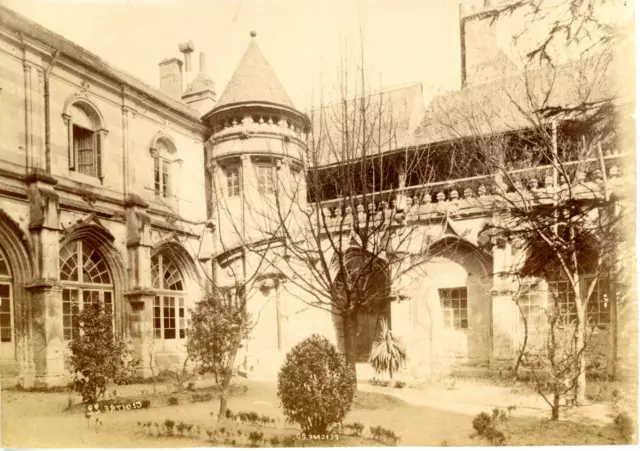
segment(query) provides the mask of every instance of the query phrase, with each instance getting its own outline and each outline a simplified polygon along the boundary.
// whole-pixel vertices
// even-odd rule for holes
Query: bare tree
[[[244,221],[257,229],[264,240],[259,243],[246,241],[242,245],[265,262],[286,281],[285,289],[306,305],[329,313],[333,319],[340,346],[350,364],[366,360],[383,318],[389,321],[391,301],[403,296],[402,291],[431,257],[430,245],[445,233],[446,216],[441,210],[420,214],[421,205],[413,204],[413,194],[420,191],[421,203],[431,203],[432,188],[428,184],[436,180],[434,169],[437,158],[430,146],[416,146],[413,141],[413,130],[408,122],[414,107],[413,101],[423,102],[420,90],[417,99],[409,99],[390,92],[372,93],[365,76],[363,58],[354,77],[344,63],[340,69],[338,85],[339,101],[321,105],[310,112],[312,126],[305,154],[300,156],[301,167],[294,167],[294,162],[280,167],[273,195],[260,197],[260,208],[251,209]],[[439,232],[432,235],[424,233],[424,221],[430,221]],[[439,165],[447,169],[447,158],[440,156]],[[440,172],[440,180],[448,178],[448,173]],[[265,242],[274,243],[266,248]]]
[[[450,138],[449,146],[459,152],[491,178],[489,186],[493,196],[494,223],[488,228],[494,239],[514,244],[522,257],[520,264],[505,269],[501,276],[506,284],[514,284],[513,277],[533,277],[547,280],[555,300],[553,312],[547,314],[547,354],[551,374],[569,379],[577,403],[584,402],[585,393],[589,330],[608,321],[610,290],[603,292],[603,281],[615,282],[612,274],[624,235],[621,229],[622,219],[629,215],[631,205],[624,198],[619,172],[620,166],[629,164],[620,151],[621,118],[628,105],[617,93],[613,79],[611,49],[607,46],[581,55],[578,59],[561,65],[526,61],[518,75],[434,101],[430,114],[433,130]],[[557,328],[560,324],[571,329],[571,339],[560,342]],[[520,355],[527,363],[527,350],[522,347]]]

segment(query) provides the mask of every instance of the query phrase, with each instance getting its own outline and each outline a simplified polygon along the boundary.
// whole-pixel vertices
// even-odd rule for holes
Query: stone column
[[[35,266],[34,279],[24,287],[31,293],[32,320],[32,335],[31,342],[35,373],[35,382],[47,385],[58,385],[62,383],[65,375],[64,364],[64,339],[63,334],[61,288],[59,281],[59,208],[58,196],[53,187],[58,183],[53,177],[39,169],[35,168],[26,178],[29,193],[30,211],[29,229],[33,246]]]
[[[153,306],[155,294],[152,290],[150,268],[151,268],[150,255],[151,244],[150,237],[150,218],[146,213],[147,203],[135,195],[130,194],[125,203],[127,226],[128,271],[129,277],[128,291],[124,293],[129,305],[129,335],[133,345],[134,358],[140,359],[139,374],[144,377],[149,377],[151,373],[152,358],[154,333],[153,328]]]

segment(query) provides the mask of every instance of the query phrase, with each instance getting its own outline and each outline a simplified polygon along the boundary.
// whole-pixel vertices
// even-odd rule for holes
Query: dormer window
[[[240,167],[238,166],[230,166],[225,169],[225,173],[227,181],[227,197],[236,197],[240,196],[240,188],[241,184]]]

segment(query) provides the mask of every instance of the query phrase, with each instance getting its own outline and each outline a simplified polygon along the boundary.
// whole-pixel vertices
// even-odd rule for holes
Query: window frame
[[[102,118],[96,107],[86,99],[81,97],[76,96],[67,101],[62,116],[67,129],[68,170],[73,173],[99,180],[102,185],[104,180],[103,163],[103,142],[108,132],[104,127]],[[77,135],[80,130],[92,134],[91,139],[91,148],[79,149]],[[90,151],[90,158],[92,161],[89,169],[81,170],[81,165],[80,160],[81,150]],[[80,110],[75,113],[85,116],[88,122],[84,121],[77,117],[74,120],[74,110]]]
[[[258,190],[261,194],[271,194],[275,193],[276,189],[276,180],[275,167],[273,164],[265,162],[259,162],[255,164],[255,168]]]
[[[242,196],[242,166],[238,164],[232,164],[224,167],[224,173],[226,181],[226,188],[224,192],[226,197],[230,198],[234,198]]]
[[[186,304],[187,292],[185,279],[174,259],[165,256],[163,252],[160,252],[151,258],[152,286],[155,293],[154,297],[153,312],[153,338],[159,340],[164,340],[177,341],[186,339]],[[171,265],[175,267],[175,272],[180,277],[174,284],[179,282],[181,289],[173,289],[168,284],[164,276]],[[167,336],[166,331],[173,331],[173,336]],[[158,263],[158,270],[155,272],[155,262],[156,258]],[[168,261],[165,267],[165,257]]]
[[[154,193],[156,197],[161,197],[167,199],[173,198],[172,187],[173,174],[172,173],[174,161],[157,153],[153,155],[154,173]]]
[[[607,276],[598,278],[598,282],[585,307],[586,321],[599,329],[604,329],[611,326],[612,322],[612,303],[608,296],[611,294],[611,279]],[[563,277],[547,281],[549,289],[550,302],[556,305],[552,286],[559,286],[561,283],[565,290],[556,293],[565,293],[564,300],[558,304],[562,306],[568,305],[571,307],[565,307],[569,312],[560,312],[559,327],[564,328],[574,323],[577,319],[577,315],[573,291],[569,280]],[[590,283],[597,277],[593,274],[585,274],[580,276],[579,281],[581,292],[586,292],[589,288]],[[597,320],[591,323],[590,306],[597,302]],[[604,295],[604,299],[600,300],[596,298],[600,295]],[[605,322],[600,319],[606,317]],[[601,285],[605,285],[601,290]]]
[[[8,296],[0,298],[0,303],[3,303],[4,298],[8,300],[8,313],[2,310],[3,306],[0,305],[0,345],[5,346],[11,346],[15,344],[15,333],[14,302],[13,278],[10,266],[8,260],[2,250],[0,248],[0,261],[3,261],[7,271],[6,274],[0,272],[0,286],[4,286],[8,287]],[[9,319],[9,326],[2,326],[1,319],[3,315],[8,315]],[[4,341],[2,331],[4,329],[9,329],[9,340]]]
[[[86,305],[96,304],[85,299],[85,294],[90,293],[90,297],[97,293],[99,306],[104,309],[109,304],[112,318],[112,330],[115,330],[115,287],[108,263],[103,254],[94,247],[82,240],[75,240],[61,248],[59,257],[60,261],[60,279],[62,287],[62,300],[63,341],[66,343],[73,339],[77,327],[76,314],[84,310]],[[106,270],[97,275],[101,276],[106,273],[109,278],[107,283],[101,283],[90,280],[85,280],[85,256],[90,259],[92,254],[85,254],[85,246],[97,254]],[[71,271],[69,275],[76,274],[76,280],[63,279],[63,273],[70,258],[75,253],[75,272]],[[63,252],[67,249],[75,246],[73,252],[63,261]],[[76,293],[75,303],[71,297],[72,291]],[[95,261],[91,260],[94,268],[99,270]],[[67,325],[65,325],[65,318],[70,318]],[[68,292],[68,299],[65,299],[66,292]],[[74,304],[77,308],[77,313],[74,309]],[[108,296],[109,302],[105,301]]]
[[[468,286],[460,286],[458,287],[443,287],[438,289],[441,307],[443,314],[443,324],[446,329],[461,330],[469,330]],[[453,296],[454,290],[459,290],[459,293],[464,293],[464,295]],[[454,300],[458,305],[454,307]],[[461,305],[464,300],[464,307]]]

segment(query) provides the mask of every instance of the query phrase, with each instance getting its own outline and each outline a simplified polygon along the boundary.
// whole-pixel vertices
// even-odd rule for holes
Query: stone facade
[[[145,376],[153,364],[158,369],[180,366],[185,358],[185,331],[189,309],[214,286],[231,288],[258,266],[257,255],[245,252],[247,243],[254,245],[264,240],[264,231],[278,222],[273,216],[274,186],[298,187],[300,204],[306,205],[304,153],[310,120],[293,106],[258,47],[254,33],[244,58],[218,101],[202,57],[200,71],[183,91],[182,61],[171,59],[160,62],[161,92],[113,68],[85,50],[2,7],[0,19],[0,95],[2,114],[0,125],[0,228],[1,366],[3,381],[57,384],[67,379],[67,344],[73,333],[71,308],[97,301],[113,310],[115,330],[130,342]],[[440,252],[415,275],[393,283],[390,309],[391,327],[408,345],[408,374],[425,379],[461,366],[504,368],[512,365],[522,333],[509,284],[494,275],[513,264],[517,252],[507,243],[492,242],[481,233],[494,214],[484,188],[460,186],[427,201],[410,192],[404,200],[406,220],[421,224],[414,232],[418,241],[429,235]],[[341,336],[330,315],[301,302],[305,295],[291,281],[285,267],[261,273],[249,294],[248,310],[258,321],[237,362],[252,377],[273,378],[287,350],[312,333],[322,333],[338,344]],[[616,315],[600,332],[608,359],[616,355]],[[626,346],[636,329],[626,325],[617,346]],[[180,47],[188,58],[194,46],[188,43]],[[420,255],[421,247],[405,249],[408,255]],[[637,303],[623,308],[637,313]],[[366,376],[367,367],[360,365],[361,377]]]

